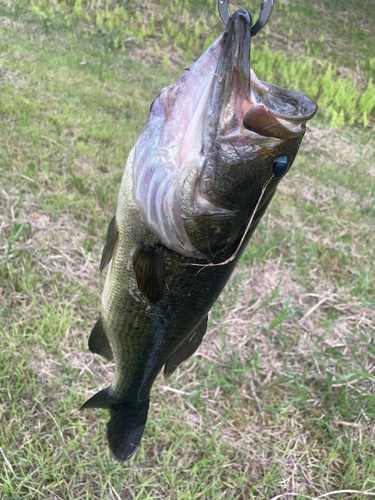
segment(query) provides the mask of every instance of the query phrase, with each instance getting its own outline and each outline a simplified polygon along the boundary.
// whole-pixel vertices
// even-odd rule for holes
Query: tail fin
[[[149,405],[149,400],[136,403],[134,402],[119,402],[111,395],[109,387],[100,391],[82,405],[80,409],[93,408],[104,408],[109,410],[111,418],[107,424],[107,435],[110,450],[118,460],[124,461],[130,458],[136,450],[142,437],[146,423]]]

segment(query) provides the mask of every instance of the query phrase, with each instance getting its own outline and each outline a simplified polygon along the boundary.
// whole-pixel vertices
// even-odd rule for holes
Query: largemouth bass
[[[167,376],[196,351],[206,331],[208,313],[228,280],[241,254],[267,208],[281,179],[291,167],[305,132],[305,123],[316,113],[316,105],[304,95],[260,81],[250,68],[251,18],[247,11],[240,10],[231,17],[224,32],[179,80],[162,90],[151,106],[149,118],[128,158],[121,184],[116,215],[109,225],[100,269],[109,264],[102,300],[102,313],[89,338],[89,350],[117,363],[113,382],[88,400],[82,408],[107,408],[111,414],[107,429],[109,447],[117,459],[126,460],[134,453],[142,437],[148,413],[151,388],[161,368]]]

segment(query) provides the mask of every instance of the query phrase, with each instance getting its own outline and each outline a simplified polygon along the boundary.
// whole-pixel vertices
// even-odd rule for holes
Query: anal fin
[[[114,358],[113,353],[104,329],[103,322],[100,316],[90,335],[88,343],[89,350],[93,353],[99,354],[109,361],[112,361]]]
[[[133,256],[133,266],[139,290],[151,303],[156,303],[163,297],[165,282],[165,261],[164,246],[160,245],[149,247],[140,244],[136,249]]]
[[[104,245],[100,266],[100,272],[102,272],[104,268],[108,265],[113,256],[117,246],[119,236],[119,232],[116,220],[116,216],[114,216],[108,226],[105,247]]]
[[[101,390],[95,394],[90,398],[80,407],[80,411],[85,409],[94,408],[110,409],[114,401],[111,396],[110,386]]]
[[[179,346],[175,352],[170,356],[165,364],[164,371],[164,376],[168,376],[172,374],[180,364],[188,359],[197,349],[201,343],[207,329],[208,317],[207,315],[204,320],[199,324],[195,332]]]

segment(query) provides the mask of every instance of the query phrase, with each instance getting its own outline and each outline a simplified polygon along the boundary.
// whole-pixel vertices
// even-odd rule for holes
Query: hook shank
[[[261,0],[261,9],[259,17],[255,25],[251,29],[251,36],[254,36],[262,29],[269,19],[271,15],[273,7],[273,0]],[[218,0],[218,8],[220,16],[225,26],[226,26],[229,20],[230,16],[229,4],[229,0]]]

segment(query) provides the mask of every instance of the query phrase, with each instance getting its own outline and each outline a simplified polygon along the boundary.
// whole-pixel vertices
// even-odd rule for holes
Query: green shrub
[[[140,2],[114,0],[30,0],[32,12],[39,17],[47,33],[50,23],[57,17],[64,19],[68,27],[84,23],[85,27],[84,31],[90,34],[104,33],[112,49],[125,49],[124,41],[129,38],[135,38],[151,50],[155,47],[165,69],[170,66],[169,50],[172,45],[187,64],[195,58],[213,42],[222,27],[217,14],[215,0],[207,0],[203,10],[201,4],[195,5],[195,0],[160,0],[158,7],[146,9]],[[301,91],[318,103],[320,116],[333,126],[339,128],[345,125],[367,127],[375,121],[375,88],[370,77],[367,85],[357,80],[355,76],[341,76],[333,64],[320,60],[316,57],[319,51],[306,40],[306,53],[302,56],[296,57],[280,51],[271,51],[266,42],[261,51],[252,49],[252,65],[259,78],[295,90]],[[360,68],[372,70],[375,68],[375,56],[360,62]],[[22,0],[7,0],[7,5],[19,10]],[[324,43],[324,36],[319,38],[319,44]],[[282,8],[286,10],[287,6],[282,3]]]

